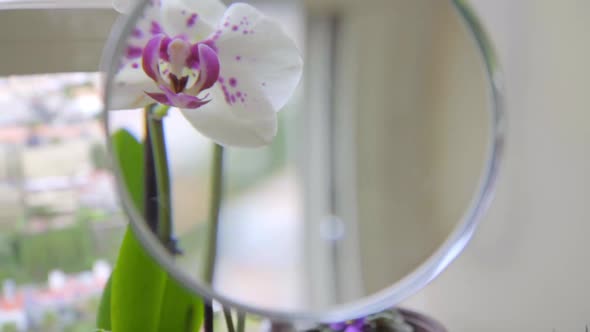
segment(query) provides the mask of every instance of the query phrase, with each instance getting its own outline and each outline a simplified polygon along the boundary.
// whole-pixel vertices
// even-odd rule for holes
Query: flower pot
[[[403,316],[406,322],[414,328],[414,332],[447,332],[448,330],[439,322],[430,317],[412,310],[400,308],[399,311]]]
[[[424,314],[409,309],[399,308],[395,308],[361,318],[338,323],[316,325],[312,329],[283,322],[271,322],[267,321],[268,324],[263,324],[261,332],[294,332],[298,331],[313,332],[332,332],[336,331],[349,332],[429,332],[448,332],[448,330],[438,321]]]

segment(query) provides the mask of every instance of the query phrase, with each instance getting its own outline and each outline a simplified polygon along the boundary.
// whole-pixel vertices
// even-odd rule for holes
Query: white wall
[[[590,2],[582,0],[555,1],[551,0],[473,0],[474,4],[496,43],[504,66],[509,117],[509,139],[496,200],[473,240],[457,261],[428,287],[408,301],[407,305],[424,311],[439,319],[453,332],[585,331],[585,324],[590,325],[590,149],[590,111],[588,107],[590,44],[588,40]]]

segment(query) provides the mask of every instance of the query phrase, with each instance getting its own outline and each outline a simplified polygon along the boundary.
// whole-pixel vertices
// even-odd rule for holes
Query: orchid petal
[[[244,147],[256,147],[268,145],[276,135],[277,129],[277,116],[269,103],[264,97],[256,94],[248,95],[243,101],[234,98],[235,102],[231,105],[226,102],[226,96],[220,85],[216,85],[206,92],[211,92],[210,102],[197,109],[181,109],[182,113],[193,126],[204,135],[222,145]]]
[[[139,108],[154,102],[144,93],[149,92],[159,91],[159,90],[155,83],[147,77],[137,62],[130,62],[126,65],[116,74],[113,84],[115,85],[111,88],[111,98],[109,108],[114,110]]]
[[[159,61],[160,47],[165,36],[163,35],[158,35],[150,40],[146,45],[143,50],[142,59],[142,68],[146,75],[154,81],[158,82],[161,78],[159,71]]]
[[[296,46],[290,37],[285,34],[280,25],[264,16],[261,12],[249,5],[240,3],[229,6],[220,26],[221,32],[215,39],[222,70],[221,76],[226,78],[235,77],[242,84],[261,90],[269,101],[275,111],[281,109],[287,102],[292,95],[301,78],[303,62]]]
[[[164,32],[159,23],[160,4],[154,0],[149,3],[144,9],[143,15],[141,17],[136,23],[127,40],[128,45],[124,55],[122,58],[121,62],[124,66],[129,62],[135,60],[142,55],[142,51],[146,44],[154,37],[163,33]],[[138,0],[127,0],[123,1],[118,1],[122,3],[129,2],[134,4]],[[125,10],[115,7],[118,10],[124,13],[128,14]]]
[[[162,103],[179,108],[194,109],[198,108],[208,103],[210,100],[205,100],[194,96],[183,93],[175,93],[168,88],[164,86],[160,86],[160,88],[164,93],[167,98],[167,102],[162,102]],[[159,96],[153,96],[151,93],[150,96],[154,97],[159,98]]]
[[[159,22],[161,23],[162,27],[170,37],[184,36],[189,42],[194,43],[203,40],[215,30],[215,25],[223,15],[225,7],[219,0],[166,0],[161,6]]]
[[[215,51],[211,49],[208,45],[204,44],[197,44],[198,52],[198,56],[200,63],[200,73],[197,81],[195,85],[187,92],[195,94],[203,90],[208,89],[214,85],[217,81],[220,73],[220,65],[219,60]]]
[[[191,11],[198,14],[200,18],[212,26],[213,26],[221,20],[227,8],[222,1],[218,0],[178,0]]]
[[[145,93],[151,98],[159,103],[166,105],[170,105],[172,103],[166,93]]]

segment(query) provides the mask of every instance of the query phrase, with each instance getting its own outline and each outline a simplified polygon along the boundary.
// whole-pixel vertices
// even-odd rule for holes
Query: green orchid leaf
[[[159,331],[192,332],[196,332],[200,331],[204,313],[204,305],[202,300],[191,293],[174,279],[169,276],[166,283],[166,288],[163,302],[159,327]]]
[[[107,297],[110,296],[110,320],[108,326],[105,318],[100,318],[98,328],[120,332],[133,332],[137,331],[148,332],[154,331],[189,332],[199,332],[203,320],[204,310],[203,301],[194,295],[166,273],[145,251],[129,227],[120,250],[116,270],[111,277],[110,294],[107,295],[107,288],[103,296],[103,302],[109,303]],[[125,130],[119,130],[112,137],[114,154],[130,197],[139,210],[143,212],[144,188],[143,170],[144,156],[144,146],[132,134]],[[99,312],[99,317],[107,316]]]
[[[105,330],[111,330],[111,289],[112,275],[108,280],[103,291],[98,310],[97,317],[97,328]]]
[[[144,149],[143,144],[128,131],[123,129],[120,129],[112,135],[113,151],[115,156],[114,160],[115,164],[119,169],[126,186],[127,192],[139,211],[143,211],[144,177],[144,171],[143,167],[144,161]]]
[[[115,273],[113,274],[111,300],[111,323],[113,331],[122,332],[157,332],[160,320],[160,315],[167,276],[163,270],[144,250],[132,231],[128,228],[120,250]]]
[[[117,262],[116,271],[112,276],[111,303],[111,325],[113,330],[119,332],[157,332],[160,319],[160,310],[166,284],[166,273],[145,251],[129,227],[124,237]],[[137,208],[141,211],[143,206],[143,173],[144,153],[143,144],[126,130],[118,130],[112,138],[115,161],[120,171],[130,197]]]

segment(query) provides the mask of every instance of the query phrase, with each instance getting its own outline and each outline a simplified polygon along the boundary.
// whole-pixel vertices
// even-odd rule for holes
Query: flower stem
[[[205,300],[204,321],[204,331],[207,332],[213,332],[214,328],[213,323],[214,319],[213,314],[212,302],[209,300]]]
[[[232,314],[230,309],[226,307],[223,307],[223,311],[225,318],[227,329],[228,332],[236,332],[233,322]]]
[[[171,204],[170,185],[170,180],[167,154],[163,124],[163,117],[155,113],[163,111],[157,107],[153,107],[147,119],[149,132],[149,143],[151,146],[157,190],[156,203],[157,201],[157,226],[156,230],[158,238],[174,255],[177,251],[174,244],[172,232]]]
[[[237,332],[244,332],[245,330],[245,319],[246,315],[244,313],[240,312],[238,312],[237,328]]]
[[[224,148],[216,143],[213,148],[212,172],[211,181],[211,193],[209,214],[208,241],[208,245],[206,253],[206,264],[204,270],[204,275],[205,281],[212,286],[214,275],[214,268],[217,251],[217,236],[223,185],[223,166]],[[205,332],[213,332],[213,310],[211,301],[207,300],[205,305],[204,326]],[[226,321],[229,331],[230,324]],[[233,323],[230,325],[233,327]]]
[[[155,203],[157,196],[157,188],[154,163],[153,152],[151,141],[151,133],[149,123],[150,113],[154,105],[149,105],[144,109],[145,130],[144,153],[144,186],[143,213],[147,225],[154,234],[157,232],[158,224],[158,207]]]
[[[211,185],[211,194],[209,214],[208,244],[204,277],[207,283],[212,284],[214,275],[215,262],[217,254],[217,236],[222,195],[223,183],[223,171],[224,149],[221,145],[215,144],[213,150]]]

